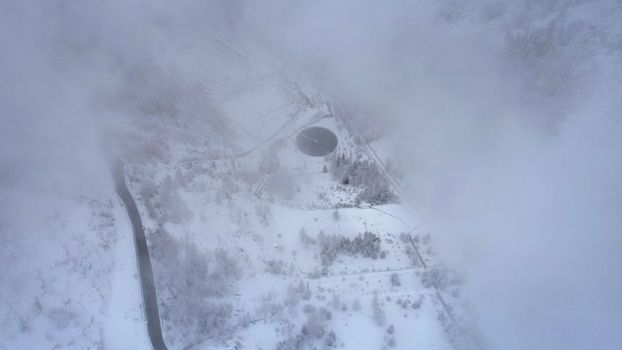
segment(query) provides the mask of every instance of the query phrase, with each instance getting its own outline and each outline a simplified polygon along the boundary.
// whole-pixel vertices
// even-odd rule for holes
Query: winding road
[[[113,173],[116,192],[124,204],[128,214],[133,229],[135,248],[137,259],[144,309],[147,321],[148,333],[154,350],[168,350],[163,337],[153,272],[150,257],[143,226],[137,206],[126,184],[125,177],[124,165],[122,161],[118,159],[114,162],[113,169]]]

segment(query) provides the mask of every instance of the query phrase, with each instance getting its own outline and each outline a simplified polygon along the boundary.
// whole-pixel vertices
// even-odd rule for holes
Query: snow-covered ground
[[[581,168],[585,197],[604,213],[619,203],[590,189],[614,183],[617,162],[594,158],[588,151],[611,156],[619,143],[609,142],[614,129],[602,131],[603,124],[566,116],[578,112],[582,98],[614,117],[619,109],[615,93],[620,81],[620,7],[615,1],[454,1],[424,2],[399,9],[344,1],[341,5],[282,6],[270,1],[218,1],[217,10],[195,9],[194,1],[179,7],[140,1],[92,7],[41,5],[44,10],[7,6],[28,19],[0,21],[0,39],[7,39],[6,52],[18,52],[18,57],[0,58],[3,79],[0,129],[0,349],[150,349],[131,227],[108,172],[108,158],[121,157],[126,165],[128,187],[135,198],[144,224],[154,269],[163,333],[169,349],[484,349],[483,323],[495,346],[589,341],[590,328],[581,326],[604,313],[617,324],[606,297],[594,305],[586,303],[565,323],[569,303],[559,303],[558,294],[573,300],[568,290],[584,290],[573,273],[564,274],[557,293],[540,293],[531,301],[530,278],[505,277],[517,263],[502,256],[511,246],[497,237],[540,250],[541,236],[524,243],[527,232],[495,222],[496,203],[512,199],[498,221],[514,222],[530,213],[535,226],[547,215],[534,213],[533,199],[517,191],[485,196],[477,191],[497,182],[525,181],[523,177],[502,177],[506,170],[533,171],[526,155],[559,133],[572,145],[568,131],[589,139],[571,154],[606,174],[602,184]],[[482,268],[504,277],[491,280],[479,297],[481,306],[494,293],[500,309],[478,324],[466,295],[462,274],[446,263],[438,241],[470,241],[464,251],[480,253],[473,245],[486,246],[493,259],[480,261],[506,261],[507,266]],[[328,156],[310,157],[296,148],[296,135],[309,125],[334,132],[340,144]],[[578,189],[567,159],[553,151],[553,162],[532,162],[544,170],[552,163],[560,168],[561,189],[536,186],[534,198],[558,190],[569,203]],[[421,194],[429,207],[446,209],[443,238],[417,209],[409,194]],[[550,316],[540,309],[557,306],[549,324],[575,330],[563,341],[543,335],[534,315]],[[525,136],[548,140],[507,151]],[[466,189],[465,203],[448,203],[461,184]],[[521,254],[518,271],[530,276],[534,269]],[[548,288],[549,255],[542,254],[540,264]],[[566,233],[577,228],[551,225],[566,246]],[[578,275],[594,282],[587,287],[603,290],[591,272]],[[460,226],[472,214],[480,221],[470,229]],[[526,298],[493,283],[504,280]],[[589,251],[592,241],[576,243],[577,252]],[[542,204],[543,213],[560,206],[556,200]],[[598,131],[604,153],[591,148]],[[529,203],[514,211],[514,196]],[[519,166],[498,155],[520,158]],[[602,258],[596,248],[589,261]],[[574,223],[570,214],[557,221]]]
[[[108,122],[106,140],[126,162],[129,187],[137,201],[145,227],[153,261],[165,339],[170,349],[235,348],[291,349],[321,347],[361,348],[366,347],[445,349],[458,340],[452,318],[442,304],[430,280],[447,278],[436,258],[428,230],[417,215],[401,205],[383,179],[383,175],[339,117],[332,114],[329,100],[298,72],[293,71],[257,48],[239,49],[224,40],[212,37],[202,41],[180,41],[178,50],[186,57],[208,53],[212,64],[218,64],[218,75],[209,69],[202,74],[200,62],[184,62],[183,67],[197,73],[194,81],[170,81],[183,92],[177,96],[150,86],[154,78],[140,73],[130,78]],[[106,159],[90,160],[97,165],[72,175],[63,192],[53,185],[51,190],[33,191],[17,186],[2,190],[2,229],[12,234],[4,237],[4,266],[18,263],[21,268],[2,274],[2,284],[15,286],[3,295],[2,341],[2,348],[150,348],[142,305],[131,227],[125,210],[113,190]],[[295,142],[298,132],[311,125],[331,129],[340,140],[337,149],[325,157],[310,157],[297,150]],[[444,297],[457,307],[459,303],[459,280],[443,281]],[[372,204],[366,190],[371,188],[388,199]],[[182,119],[170,118],[171,113],[182,113]]]
[[[258,64],[243,49],[231,48],[227,55],[238,55],[249,76],[262,78],[242,80],[224,93],[206,91],[205,95],[224,118],[223,133],[215,132],[211,124],[198,118],[167,125],[160,120],[147,117],[127,127],[123,138],[130,188],[137,199],[152,252],[165,338],[170,348],[274,348],[287,349],[337,346],[349,349],[372,347],[447,349],[461,337],[450,319],[460,313],[459,280],[443,281],[442,292],[456,310],[448,316],[429,278],[448,279],[435,256],[429,232],[418,215],[400,204],[399,197],[387,203],[369,203],[358,198],[368,183],[382,182],[383,175],[339,117],[332,114],[329,101],[297,74],[295,80],[283,66],[277,69]],[[324,157],[309,157],[298,150],[295,141],[298,131],[307,126],[320,126],[333,131],[340,141],[337,150]],[[368,175],[361,169],[362,185],[350,184],[339,179],[339,168],[355,162],[377,169]],[[416,244],[428,268],[424,268],[412,246]],[[341,250],[345,241],[360,245],[350,250]],[[222,81],[234,81],[235,68],[229,77],[223,73]],[[142,132],[138,129],[163,131],[156,133]],[[158,151],[148,148],[157,141]]]
[[[0,225],[4,231],[1,257],[4,272],[0,275],[3,294],[0,299],[0,309],[8,311],[1,314],[0,349],[43,349],[48,348],[71,349],[123,349],[130,345],[138,349],[148,349],[150,345],[145,329],[134,255],[133,239],[124,210],[112,189],[105,163],[102,159],[103,166],[83,172],[83,180],[64,186],[62,191],[44,184],[37,188],[23,188],[18,179],[11,190],[1,190],[0,195],[2,205]]]

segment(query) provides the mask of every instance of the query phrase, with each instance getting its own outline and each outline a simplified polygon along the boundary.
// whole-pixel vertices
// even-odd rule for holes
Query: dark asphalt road
[[[143,303],[147,320],[148,333],[152,343],[154,350],[168,350],[163,338],[156,291],[152,266],[143,226],[137,206],[133,198],[126,185],[125,178],[124,165],[122,161],[116,160],[113,166],[113,173],[115,181],[115,188],[117,193],[125,205],[133,229],[134,239],[143,299]]]

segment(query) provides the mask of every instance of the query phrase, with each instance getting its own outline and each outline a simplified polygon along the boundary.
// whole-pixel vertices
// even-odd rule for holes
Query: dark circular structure
[[[321,127],[308,127],[299,132],[296,139],[297,148],[303,153],[310,156],[324,156],[334,151],[337,146],[338,142],[336,135],[329,129]]]

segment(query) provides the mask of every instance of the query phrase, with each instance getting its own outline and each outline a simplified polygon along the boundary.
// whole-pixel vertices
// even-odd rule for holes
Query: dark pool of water
[[[334,151],[338,144],[338,140],[335,134],[329,129],[321,127],[309,127],[300,131],[296,139],[297,148],[303,153],[310,156],[324,156]]]

